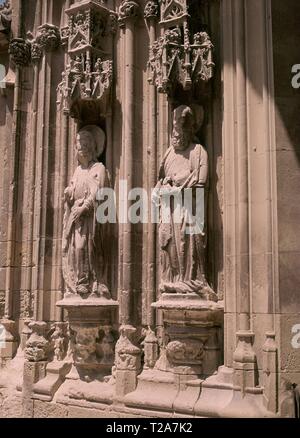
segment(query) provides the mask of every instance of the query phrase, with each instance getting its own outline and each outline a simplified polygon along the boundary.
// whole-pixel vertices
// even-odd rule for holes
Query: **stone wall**
[[[6,88],[0,90],[0,154],[4,163],[0,167],[0,318],[5,328],[7,347],[0,354],[3,372],[23,377],[16,387],[6,388],[2,374],[1,402],[12,396],[19,410],[22,395],[23,416],[56,416],[165,415],[258,417],[295,416],[294,402],[300,382],[299,350],[291,347],[292,328],[299,320],[298,266],[299,262],[298,215],[299,131],[298,127],[299,91],[291,87],[291,66],[298,63],[299,16],[296,0],[289,0],[289,7],[276,0],[178,1],[184,9],[188,3],[195,17],[178,16],[175,22],[190,29],[184,33],[185,40],[200,29],[214,46],[207,56],[213,56],[213,77],[208,76],[190,92],[179,87],[182,75],[175,68],[166,80],[167,86],[151,79],[149,50],[157,38],[175,30],[167,16],[158,16],[170,2],[116,0],[85,2],[66,0],[12,0],[12,24],[0,38],[0,62],[6,66]],[[159,291],[161,271],[157,226],[150,224],[114,224],[109,247],[109,288],[112,300],[111,305],[95,303],[83,311],[62,300],[65,290],[62,272],[63,196],[77,165],[75,146],[77,132],[86,125],[95,124],[106,133],[106,149],[99,159],[108,169],[118,200],[120,183],[125,179],[130,187],[141,187],[150,192],[157,182],[159,167],[172,137],[172,111],[181,104],[201,104],[205,111],[205,122],[198,136],[208,153],[209,165],[207,232],[207,279],[217,298],[216,302],[163,296]],[[103,89],[97,88],[90,107],[83,94],[91,92],[83,86],[81,67],[75,55],[81,48],[81,41],[72,40],[72,26],[85,26],[71,21],[84,2],[106,17],[100,43],[95,37],[97,26],[88,25],[92,41],[83,53],[105,55],[112,63],[112,75],[103,76],[104,64],[100,62]],[[97,378],[91,366],[79,368],[73,342],[104,349],[116,344],[115,359],[96,364]],[[94,335],[96,323],[101,327],[101,337]],[[66,78],[69,74],[73,82],[68,89]],[[13,415],[9,409],[3,416]]]

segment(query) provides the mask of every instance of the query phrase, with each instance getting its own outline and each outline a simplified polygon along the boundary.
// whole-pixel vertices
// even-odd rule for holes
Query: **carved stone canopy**
[[[190,0],[161,0],[160,3],[160,30],[161,35],[153,44],[150,48],[149,67],[149,82],[157,87],[158,91],[173,96],[179,87],[185,92],[201,87],[205,84],[213,77],[214,65],[212,53],[213,47],[210,37],[206,30],[206,25],[193,19],[189,12],[193,2]]]
[[[80,118],[80,113],[85,102],[91,101],[94,105],[96,101],[100,102],[100,112],[103,114],[106,108],[112,81],[113,68],[111,48],[112,37],[116,29],[117,15],[110,7],[111,2],[91,0],[87,0],[75,3],[66,11],[69,18],[69,25],[61,30],[62,39],[63,45],[67,46],[68,58],[67,64],[62,75],[62,80],[57,89],[58,97],[57,102],[63,111],[76,118]]]

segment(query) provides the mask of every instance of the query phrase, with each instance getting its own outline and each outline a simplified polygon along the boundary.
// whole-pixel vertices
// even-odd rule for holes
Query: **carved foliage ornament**
[[[22,38],[14,38],[10,43],[9,49],[9,53],[11,56],[14,63],[18,66],[25,66],[29,64],[31,57],[31,44]]]
[[[157,0],[148,0],[146,4],[144,10],[144,17],[147,19],[154,18],[158,18],[159,14],[159,5]]]
[[[46,24],[39,26],[38,31],[35,38],[30,31],[27,35],[28,36],[27,40],[20,38],[15,38],[11,40],[9,48],[9,52],[11,56],[14,63],[19,66],[27,66],[31,60],[34,62],[39,60],[42,56],[44,52],[52,51],[58,48],[60,43],[60,33],[59,29],[55,26],[51,24]]]
[[[39,60],[44,52],[49,52],[57,49],[60,43],[60,32],[56,25],[49,24],[43,24],[45,25],[39,26],[36,38],[31,41],[31,56],[33,61]]]

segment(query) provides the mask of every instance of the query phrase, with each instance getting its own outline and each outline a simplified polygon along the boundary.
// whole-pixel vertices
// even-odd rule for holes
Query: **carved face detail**
[[[172,145],[175,150],[185,150],[189,145],[192,139],[193,135],[193,124],[194,122],[193,113],[190,107],[183,105],[174,110],[173,126],[172,141]]]
[[[77,151],[77,157],[80,164],[86,166],[94,159],[96,147],[95,142],[93,137],[89,132],[85,131],[78,132],[77,139],[76,147]]]

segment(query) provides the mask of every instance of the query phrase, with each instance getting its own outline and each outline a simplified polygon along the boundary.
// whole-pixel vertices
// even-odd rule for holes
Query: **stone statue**
[[[206,277],[206,247],[205,226],[194,233],[187,232],[189,226],[193,225],[190,220],[193,219],[184,200],[186,189],[190,189],[195,207],[196,190],[206,188],[208,177],[208,155],[195,136],[203,124],[204,116],[203,108],[197,105],[190,107],[183,105],[174,110],[172,142],[171,146],[167,151],[161,165],[159,173],[159,181],[156,187],[156,194],[153,200],[160,205],[159,239],[161,255],[162,279],[159,290],[163,293],[177,293],[182,294],[195,293],[205,300],[217,301],[217,296],[208,284]],[[169,201],[170,220],[162,222],[163,193],[169,193]],[[180,211],[178,217],[178,205],[175,198],[170,198],[170,194],[180,195],[182,202],[179,206]]]
[[[94,125],[89,125],[78,131],[76,148],[79,165],[75,171],[70,184],[65,191],[65,210],[63,230],[63,272],[66,288],[66,298],[77,294],[83,298],[94,297],[100,297],[111,298],[106,283],[107,250],[105,242],[107,238],[108,226],[98,223],[96,219],[97,201],[97,193],[99,189],[109,186],[109,175],[104,165],[96,160],[104,151],[105,135],[100,128]]]

